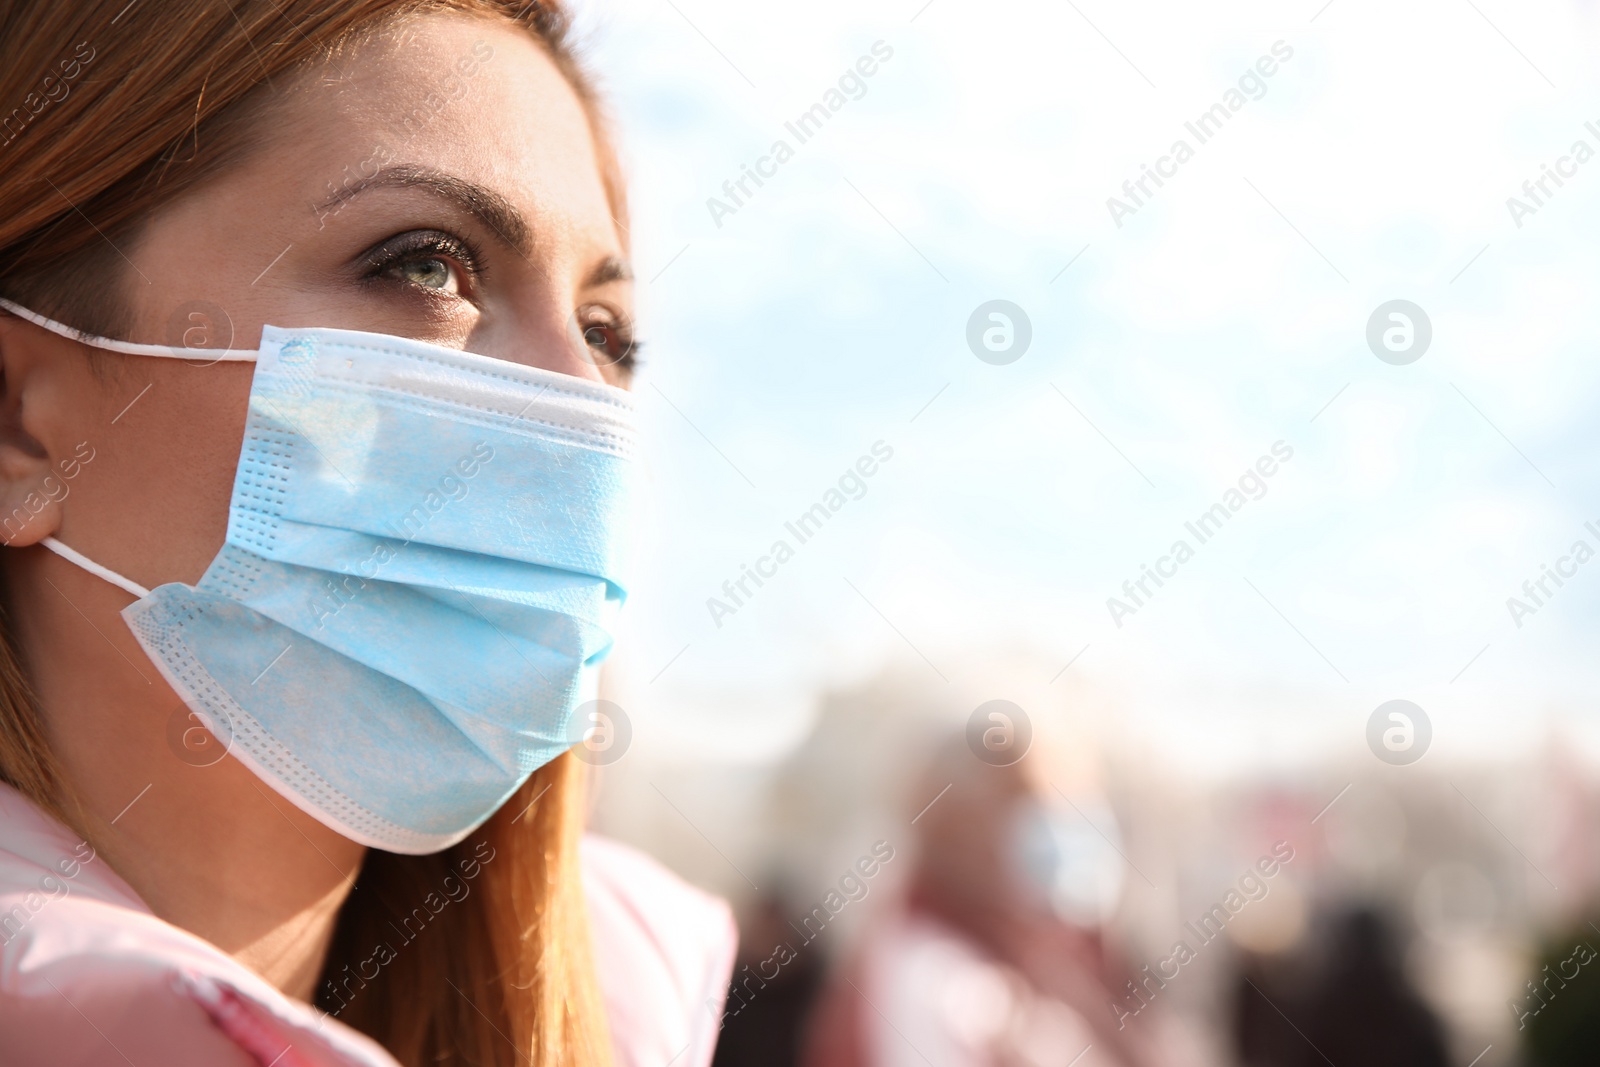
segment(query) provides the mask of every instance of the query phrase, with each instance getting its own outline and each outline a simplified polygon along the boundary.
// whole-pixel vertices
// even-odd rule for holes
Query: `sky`
[[[1595,233],[1600,214],[1600,117],[1593,5],[1444,0],[1399,6],[1362,0],[1282,4],[846,2],[756,4],[717,0],[623,0],[578,5],[581,36],[612,109],[628,172],[645,362],[637,387],[650,451],[644,545],[610,684],[646,748],[735,762],[778,759],[808,730],[820,695],[894,666],[926,672],[956,707],[999,698],[1039,707],[1082,685],[1116,694],[1115,728],[1202,772],[1284,764],[1362,748],[1371,711],[1387,699],[1414,700],[1431,717],[1435,758],[1491,759],[1536,745],[1551,727],[1593,749],[1600,559],[1585,564],[1518,620],[1506,603],[1582,540],[1600,551],[1596,466]],[[1422,309],[1432,340],[1412,363],[1384,362],[1368,344],[1368,319],[1393,299]],[[1023,310],[1032,339],[1010,363],[980,360],[967,338],[974,311],[997,299]],[[1194,552],[1130,614],[1107,606],[1183,538]],[[1223,529],[1203,544],[1185,529],[1276,450]],[[878,449],[823,528],[803,543],[785,529]],[[707,606],[783,538],[794,551],[729,612]],[[827,120],[803,141],[786,124],[832,101]],[[1202,141],[1188,126],[1218,103],[1229,116]],[[759,165],[769,175],[734,197],[723,189]],[[1167,171],[1162,184],[1124,192],[1149,167]]]

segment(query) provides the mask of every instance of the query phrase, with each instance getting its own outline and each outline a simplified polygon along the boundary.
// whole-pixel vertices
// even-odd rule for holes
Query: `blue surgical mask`
[[[1029,896],[1065,920],[1083,926],[1100,926],[1112,916],[1122,889],[1124,861],[1115,816],[1104,802],[1085,797],[1078,800],[1078,810],[1070,813],[1035,801],[1021,802],[1011,815],[1012,859]]]
[[[113,352],[210,360],[256,360],[244,441],[232,493],[226,542],[196,586],[168,582],[149,591],[50,537],[45,546],[138,597],[121,614],[162,676],[231,753],[298,806],[355,841],[395,852],[426,854],[456,843],[494,812],[539,767],[580,739],[574,713],[611,643],[609,622],[624,595],[620,574],[635,466],[632,400],[623,390],[553,372],[398,337],[342,330],[264,328],[259,350],[199,350],[127,343],[88,336],[1,300],[0,306],[64,336]]]

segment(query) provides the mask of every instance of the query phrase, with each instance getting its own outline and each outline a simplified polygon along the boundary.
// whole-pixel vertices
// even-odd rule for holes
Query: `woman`
[[[727,909],[617,846],[585,840],[580,858],[583,777],[571,749],[617,603],[633,440],[627,386],[634,359],[623,193],[590,87],[572,60],[560,6],[540,0],[13,0],[0,13],[0,308],[0,521],[4,619],[0,681],[0,1063],[482,1064],[706,1063],[733,948]]]
[[[1059,798],[1038,753],[998,767],[976,757],[965,734],[940,744],[920,776],[907,817],[915,816],[916,853],[903,896],[866,933],[819,1003],[801,1062],[810,1067],[907,1067],[927,1063],[964,1067],[1040,1067],[1078,1063],[1120,1067],[1185,1064],[1191,1060],[1152,1026],[1119,1028],[1112,1007],[1122,984],[1134,976],[1106,940],[1101,924],[1120,880],[1122,859],[1094,825],[1077,812],[1061,817]],[[917,812],[935,793],[944,799]]]

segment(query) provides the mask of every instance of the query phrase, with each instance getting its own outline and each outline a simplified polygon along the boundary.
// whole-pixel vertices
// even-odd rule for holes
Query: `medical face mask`
[[[1120,853],[1120,836],[1113,813],[1107,804],[1082,797],[1078,803],[1079,811],[1067,812],[1033,801],[1021,802],[1011,815],[1011,854],[1015,870],[1029,895],[1063,920],[1083,926],[1098,926],[1111,917],[1121,893],[1124,861]]]
[[[494,812],[537,768],[580,740],[573,713],[592,688],[595,665],[610,647],[609,623],[624,594],[620,572],[635,464],[632,401],[625,391],[565,375],[402,338],[344,330],[264,328],[259,351],[168,348],[90,337],[0,299],[0,305],[46,329],[97,348],[126,354],[256,362],[224,546],[195,586],[172,582],[147,590],[49,537],[46,547],[138,597],[121,615],[163,677],[231,753],[298,806],[355,841],[394,852],[427,854],[457,842]]]

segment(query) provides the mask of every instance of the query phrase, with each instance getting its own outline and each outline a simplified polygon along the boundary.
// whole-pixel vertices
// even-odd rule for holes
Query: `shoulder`
[[[582,843],[582,870],[597,972],[610,1023],[618,1067],[672,1062],[675,1067],[703,1067],[711,1061],[737,944],[736,926],[727,903],[693,887],[644,854],[616,842],[590,835]]]
[[[11,788],[0,783],[0,1035],[7,1067],[54,1067],[114,1063],[206,1064],[210,1067],[255,1067],[277,1060],[277,1067],[395,1067],[393,1059],[363,1036],[284,997],[213,946],[159,919],[93,850]]]

